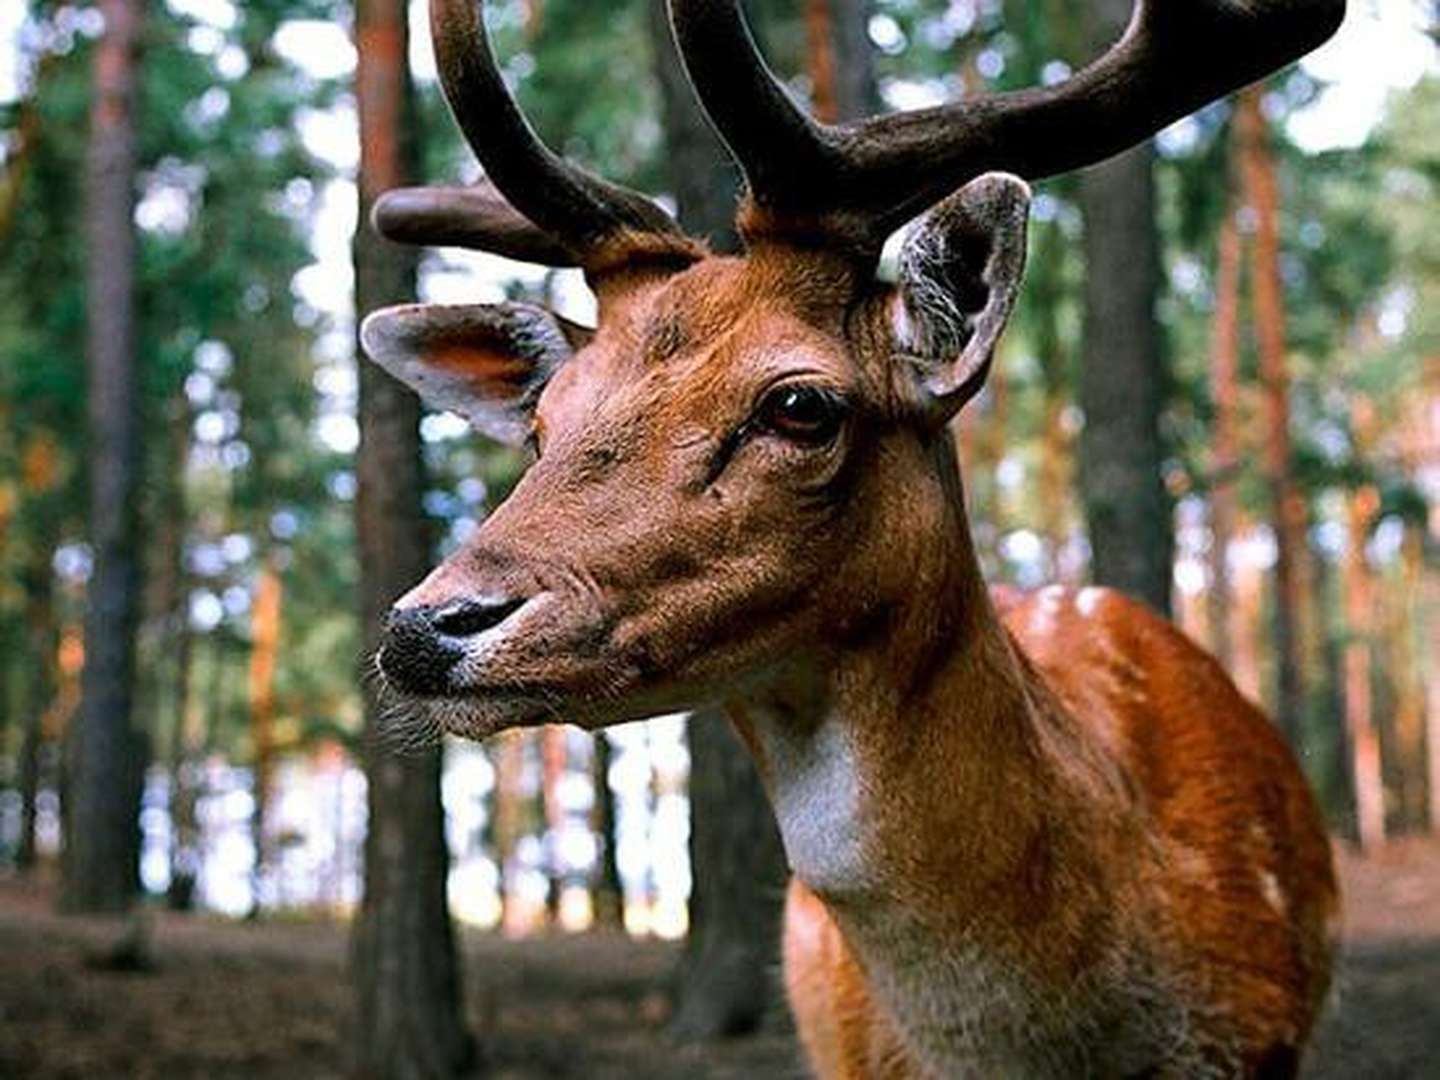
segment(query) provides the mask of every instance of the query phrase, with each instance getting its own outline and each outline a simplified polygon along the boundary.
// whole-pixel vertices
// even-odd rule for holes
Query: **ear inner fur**
[[[1013,308],[1023,276],[1030,192],[1023,180],[997,172],[976,179],[928,213],[907,240],[901,253],[900,282],[891,315],[897,351],[916,365],[924,390],[943,415],[950,416],[981,389],[1002,331]]]
[[[415,390],[430,407],[459,413],[483,434],[509,445],[520,445],[529,433],[531,412],[548,379],[588,338],[588,330],[563,322],[542,308],[520,302],[494,305],[408,305],[379,311],[365,321],[360,335],[366,352],[392,375]]]

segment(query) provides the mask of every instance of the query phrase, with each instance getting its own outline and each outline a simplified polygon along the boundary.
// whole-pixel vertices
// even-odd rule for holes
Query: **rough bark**
[[[690,933],[678,975],[678,1004],[672,1031],[681,1038],[702,1039],[754,1030],[777,995],[773,974],[776,965],[786,869],[773,814],[748,756],[721,716],[709,714],[695,717],[689,725],[692,893],[690,903]],[[650,0],[651,29],[671,180],[682,223],[691,234],[706,236],[721,250],[733,249],[737,173],[700,111],[682,71],[665,16],[663,0]]]
[[[142,0],[100,0],[105,27],[94,51],[86,198],[87,279],[86,290],[90,494],[89,527],[94,566],[88,590],[81,714],[69,747],[65,851],[61,904],[67,911],[100,913],[125,911],[138,891],[139,809],[144,753],[131,722],[139,580],[135,509],[138,502],[139,436],[137,413],[135,294],[136,239],[134,221],[137,140],[135,111],[139,38],[145,7]]]
[[[382,709],[377,687],[367,680],[365,762],[368,784],[368,829],[365,846],[365,893],[354,937],[353,974],[358,1015],[353,1040],[359,1075],[394,1080],[454,1077],[472,1061],[474,1047],[462,1023],[458,962],[446,894],[449,861],[440,796],[441,748],[399,755],[377,735]],[[366,650],[375,648],[389,606],[424,575],[429,565],[429,539],[421,502],[423,488],[418,399],[375,365],[360,362],[360,429],[356,517],[361,569],[361,610]],[[355,243],[356,302],[359,313],[415,298],[415,256],[374,236],[368,228],[370,206],[381,191],[413,180],[415,155],[405,4],[398,0],[359,0],[355,12],[358,59],[356,91],[361,130],[360,211]]]
[[[1218,241],[1210,372],[1213,410],[1210,511],[1211,537],[1208,618],[1212,651],[1228,670],[1233,669],[1234,651],[1231,621],[1236,614],[1228,558],[1237,520],[1237,477],[1240,464],[1239,449],[1239,371],[1240,349],[1239,303],[1241,244],[1235,208],[1228,200]]]
[[[1290,430],[1289,384],[1283,287],[1280,267],[1279,200],[1273,155],[1262,107],[1263,87],[1255,85],[1238,95],[1234,120],[1241,179],[1246,200],[1254,216],[1255,230],[1251,251],[1253,308],[1263,395],[1264,430],[1263,465],[1270,489],[1272,524],[1275,533],[1274,600],[1275,709],[1278,722],[1293,744],[1298,746],[1304,699],[1301,627],[1304,616],[1305,591],[1302,562],[1305,554],[1306,508],[1294,478]]]

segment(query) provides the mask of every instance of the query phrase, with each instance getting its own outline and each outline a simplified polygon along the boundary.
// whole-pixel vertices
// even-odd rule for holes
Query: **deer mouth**
[[[575,599],[553,590],[520,599],[482,597],[437,607],[402,608],[392,616],[375,663],[389,697],[392,728],[420,725],[434,735],[450,734],[474,740],[486,739],[504,729],[554,722],[591,726],[613,698],[614,676],[607,673],[605,623]]]

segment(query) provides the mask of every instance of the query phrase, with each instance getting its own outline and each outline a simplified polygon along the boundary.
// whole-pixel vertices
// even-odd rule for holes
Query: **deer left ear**
[[[534,408],[549,378],[587,342],[593,333],[531,304],[506,303],[494,305],[407,305],[385,309],[368,316],[361,329],[361,345],[373,361],[414,390],[429,407],[457,412],[484,435],[509,445],[520,445],[528,437]]]
[[[992,173],[979,177],[932,209],[911,232],[901,251],[899,285],[891,301],[890,321],[896,351],[913,369],[927,406],[942,422],[950,418],[983,387],[997,345],[1016,301],[1024,271],[1030,190],[1025,182],[1010,174]]]

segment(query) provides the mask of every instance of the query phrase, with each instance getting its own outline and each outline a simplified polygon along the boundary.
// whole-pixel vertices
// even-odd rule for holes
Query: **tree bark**
[[[50,563],[54,545],[42,544],[26,586],[27,608],[26,628],[29,640],[30,669],[23,718],[22,739],[19,751],[18,783],[21,802],[21,829],[15,856],[16,867],[25,871],[36,863],[36,829],[41,757],[46,717],[55,702],[56,692],[55,675],[58,639],[53,592],[54,575]]]
[[[834,124],[840,119],[837,82],[836,34],[832,21],[832,6],[840,0],[804,0],[803,15],[806,38],[806,67],[811,86],[811,110],[816,119],[823,123]]]
[[[786,867],[771,809],[750,759],[721,715],[709,713],[695,716],[689,725],[692,895],[690,901],[690,933],[678,975],[678,1003],[672,1031],[681,1038],[700,1039],[749,1032],[758,1027],[776,993],[773,974],[777,961]],[[650,0],[651,31],[671,177],[682,223],[691,234],[709,237],[718,250],[732,250],[736,244],[734,225],[736,172],[704,118],[685,79],[670,33],[663,0]]]
[[[1161,282],[1152,144],[1147,143],[1080,175],[1086,266],[1084,340],[1080,378],[1080,402],[1086,418],[1080,441],[1080,478],[1092,554],[1092,573],[1096,582],[1130,593],[1166,615],[1170,613],[1173,552],[1172,510],[1162,475],[1164,451],[1159,423],[1169,383],[1156,308]],[[1103,48],[1118,38],[1130,16],[1130,0],[1099,0],[1092,5],[1089,31],[1092,47]]]
[[[868,34],[870,7],[868,0],[804,0],[803,15],[806,39],[806,67],[812,90],[811,109],[816,119],[829,124],[873,115],[881,110],[881,101],[875,74],[872,50]]]
[[[695,713],[688,725],[691,765],[689,792],[692,810],[690,849],[694,884],[690,904],[690,934],[682,967],[682,988],[671,1031],[683,1038],[714,1038],[748,1033],[758,1028],[779,1000],[772,974],[777,965],[784,889],[789,874],[774,818],[749,758],[725,716],[716,710]]]
[[[677,53],[666,14],[666,0],[649,0],[650,31],[655,75],[661,91],[662,120],[671,187],[678,206],[680,220],[690,234],[708,239],[716,251],[734,251],[739,246],[734,224],[739,178],[739,173],[701,111]]]
[[[836,95],[839,119],[852,120],[876,114],[883,109],[874,63],[874,52],[868,29],[872,5],[871,0],[830,0],[836,63]]]
[[[1274,161],[1262,108],[1263,86],[1253,86],[1238,95],[1234,122],[1243,191],[1256,223],[1251,253],[1253,306],[1263,392],[1265,429],[1263,462],[1271,493],[1272,519],[1276,542],[1274,616],[1277,721],[1295,746],[1300,738],[1304,698],[1301,628],[1306,607],[1302,563],[1305,555],[1306,509],[1294,479],[1290,431],[1289,383],[1283,290],[1280,267],[1279,206]]]
[[[253,759],[251,834],[254,853],[251,880],[251,917],[258,917],[262,907],[265,879],[270,861],[268,820],[276,752],[274,728],[275,710],[275,675],[279,648],[283,598],[283,583],[275,563],[275,555],[269,554],[263,562],[251,607],[252,634],[249,679],[250,730]]]
[[[1407,522],[1401,550],[1398,579],[1389,592],[1387,638],[1390,675],[1395,689],[1394,719],[1400,770],[1398,790],[1400,810],[1405,823],[1423,827],[1426,818],[1425,795],[1425,743],[1424,718],[1425,686],[1415,645],[1418,629],[1424,623],[1420,605],[1424,576],[1424,534],[1421,526]]]
[[[565,880],[559,857],[559,842],[564,823],[564,813],[559,790],[564,778],[567,762],[567,730],[559,725],[547,725],[541,732],[542,802],[545,873],[547,877],[546,916],[551,927],[558,927]]]
[[[524,814],[522,784],[525,750],[530,732],[522,730],[511,730],[501,734],[491,742],[495,765],[493,832],[501,909],[501,928],[507,931],[520,931],[522,927],[511,899],[511,877],[516,849],[522,834]]]
[[[1210,373],[1214,416],[1212,440],[1210,585],[1208,599],[1208,617],[1212,649],[1226,670],[1233,670],[1234,642],[1230,621],[1236,616],[1228,555],[1235,532],[1238,511],[1236,483],[1240,465],[1239,448],[1239,372],[1240,350],[1239,302],[1241,245],[1235,205],[1228,198],[1218,241]]]
[[[613,756],[610,739],[604,731],[595,734],[593,771],[594,805],[592,828],[599,840],[600,852],[592,889],[595,924],[602,929],[620,931],[624,926],[624,889],[618,866],[615,800],[609,779]]]
[[[87,601],[81,714],[69,747],[68,796],[61,904],[69,912],[124,912],[138,891],[139,806],[143,775],[143,750],[132,725],[135,632],[140,598],[136,526],[140,437],[137,422],[135,283],[137,248],[134,221],[137,138],[135,113],[140,30],[146,8],[142,0],[99,0],[105,28],[94,52],[92,100],[87,164],[87,271],[86,292],[90,493],[89,528],[94,560]]]
[[[377,736],[382,712],[375,685],[367,680],[365,762],[368,784],[368,828],[365,845],[365,894],[355,931],[353,965],[358,1017],[353,1040],[359,1074],[386,1080],[453,1077],[470,1064],[475,1050],[462,1022],[460,974],[447,900],[448,859],[440,794],[441,748],[399,756]],[[424,576],[429,564],[429,537],[421,502],[424,484],[419,433],[420,405],[414,395],[374,365],[361,360],[356,519],[361,568],[361,611],[366,649],[374,650],[391,603]],[[416,155],[407,46],[406,5],[400,0],[358,0],[355,15],[358,58],[356,93],[361,132],[360,210],[355,241],[356,303],[359,313],[415,298],[415,254],[388,244],[368,230],[369,209],[380,193],[414,179]]]
[[[1376,850],[1385,841],[1385,814],[1380,745],[1374,721],[1372,694],[1372,648],[1375,589],[1365,550],[1380,501],[1375,488],[1366,486],[1350,496],[1347,516],[1348,542],[1344,572],[1347,642],[1344,653],[1345,688],[1344,699],[1351,754],[1357,835],[1363,851]]]
[[[1131,594],[1167,616],[1171,609],[1173,538],[1170,501],[1162,480],[1164,450],[1159,423],[1168,381],[1155,309],[1160,283],[1152,148],[1148,143],[1084,173],[1080,180],[1086,265],[1084,341],[1080,379],[1080,399],[1085,418],[1080,440],[1080,479],[1092,555],[1093,580]]]

